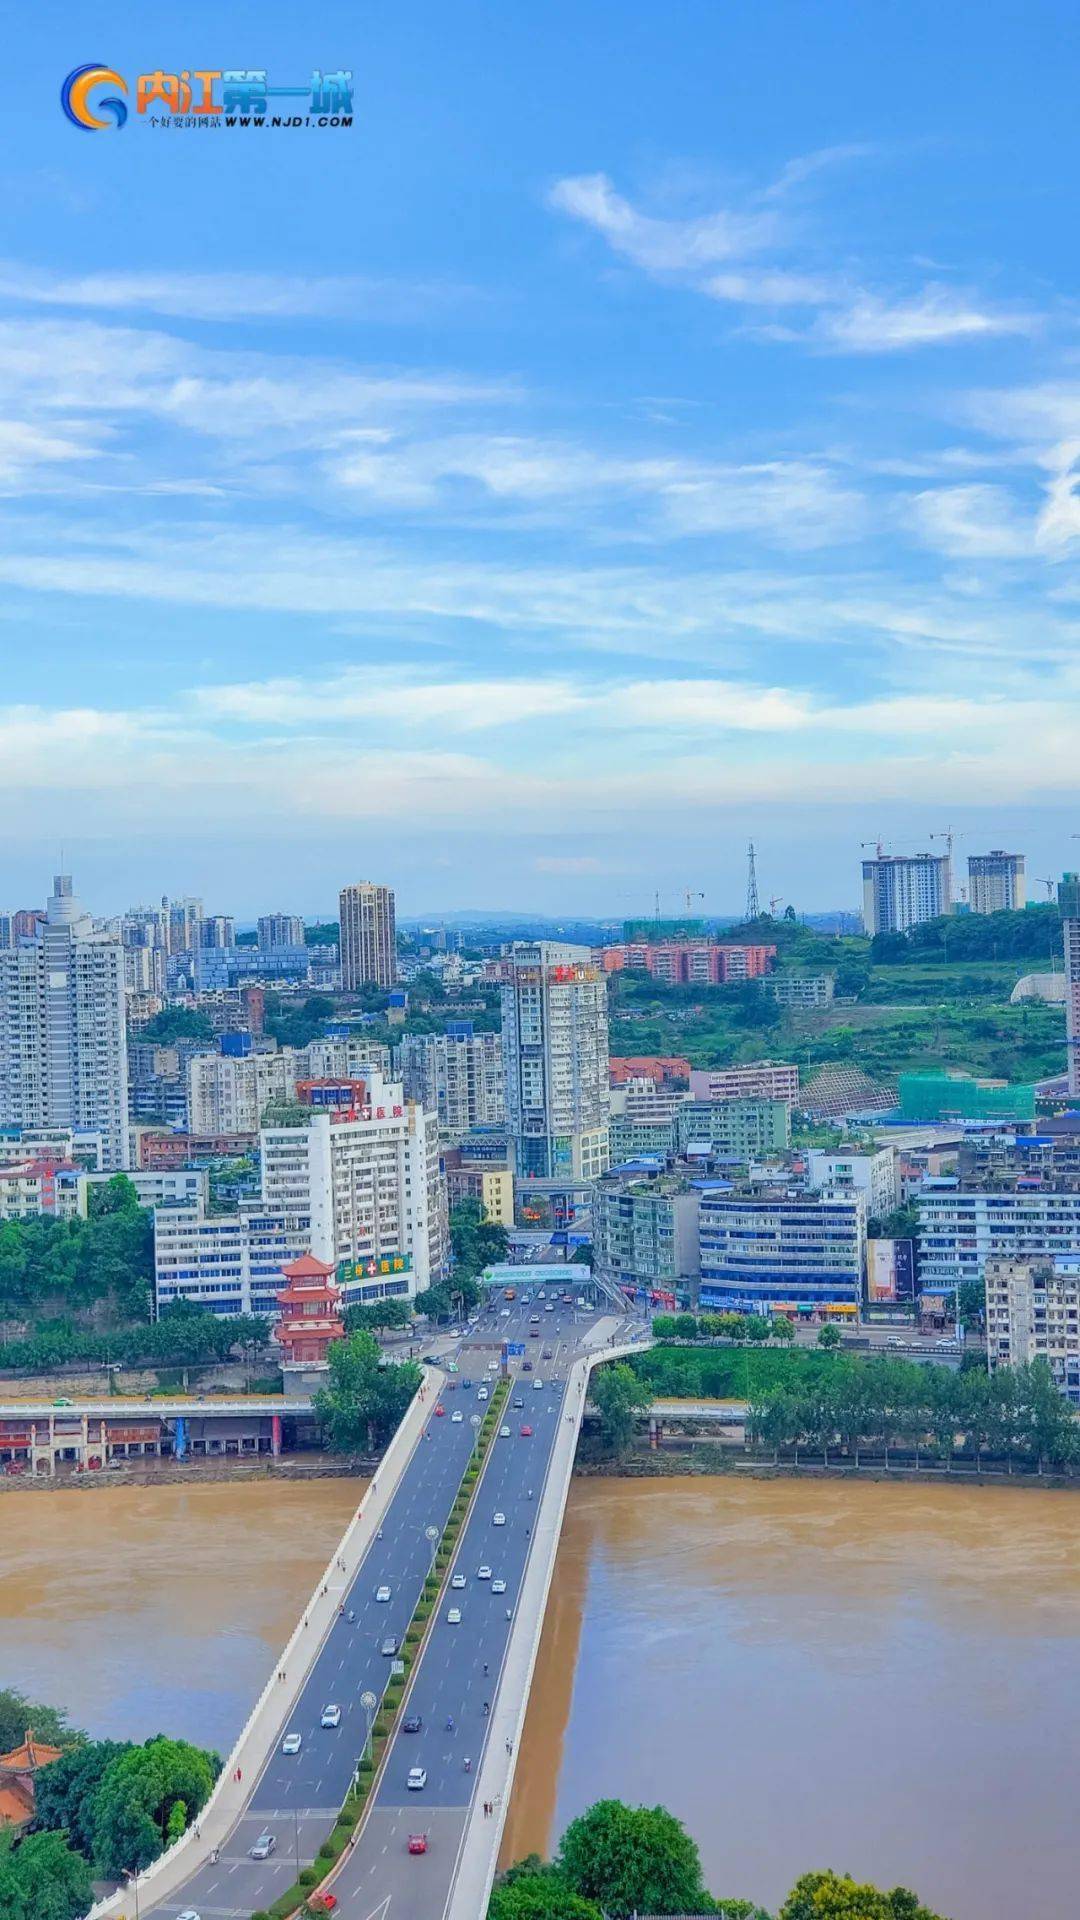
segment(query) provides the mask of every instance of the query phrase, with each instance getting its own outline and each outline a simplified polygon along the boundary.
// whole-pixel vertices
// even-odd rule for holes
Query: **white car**
[[[503,1425],[500,1429],[500,1437],[510,1437],[511,1431],[509,1425]]]
[[[459,1410],[455,1410],[451,1416],[451,1424],[459,1424],[463,1422],[463,1413]]]
[[[462,1616],[461,1611],[459,1607],[454,1606],[449,1609],[446,1616],[447,1623],[454,1625],[460,1624]]]
[[[292,1756],[301,1752],[302,1742],[301,1734],[293,1732],[286,1735],[282,1743],[281,1751],[283,1755]]]
[[[488,1388],[481,1386],[478,1391],[477,1397],[479,1402],[487,1402],[489,1398]]]
[[[506,1318],[511,1317],[511,1311],[508,1307],[501,1310],[501,1316],[499,1317]]]
[[[418,1791],[423,1789],[427,1782],[427,1769],[418,1766],[410,1769],[407,1778],[407,1786],[408,1790]]]
[[[548,1303],[545,1308],[545,1312],[550,1313],[554,1313],[555,1309],[553,1304]]]
[[[538,1298],[542,1300],[546,1299],[546,1295],[545,1291],[541,1289],[538,1293]]]
[[[506,1582],[503,1578],[497,1578],[492,1580],[491,1590],[493,1594],[505,1594],[507,1589]]]
[[[341,1707],[336,1704],[328,1704],[323,1708],[320,1722],[321,1728],[332,1729],[339,1727],[341,1720]]]
[[[388,1603],[391,1599],[391,1588],[385,1584],[380,1586],[376,1589],[375,1596],[376,1603]]]
[[[177,1920],[200,1920],[200,1916],[196,1910],[192,1909],[185,1909],[177,1916]]]
[[[452,1589],[457,1590],[465,1589],[466,1583],[466,1577],[461,1573],[456,1573],[452,1576],[451,1585]]]
[[[492,1571],[489,1565],[481,1565],[478,1570],[477,1575],[478,1580],[485,1581],[491,1580],[492,1576]]]
[[[492,1525],[499,1527],[506,1525],[505,1514],[500,1511],[496,1511],[493,1516]]]
[[[544,1382],[540,1378],[536,1377],[532,1383],[533,1392],[538,1391],[543,1389]]]

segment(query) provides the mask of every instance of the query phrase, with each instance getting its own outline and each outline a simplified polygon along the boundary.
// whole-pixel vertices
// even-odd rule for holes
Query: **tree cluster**
[[[631,1807],[617,1800],[599,1801],[568,1825],[553,1863],[546,1863],[533,1854],[500,1876],[492,1891],[486,1920],[630,1920],[631,1915],[723,1915],[725,1920],[771,1920],[754,1902],[739,1898],[718,1899],[704,1888],[698,1847],[680,1822],[663,1807]],[[886,1892],[832,1871],[808,1873],[795,1883],[776,1920],[940,1920],[912,1894],[902,1887]]]
[[[489,1218],[481,1201],[466,1197],[452,1209],[450,1216],[450,1233],[454,1264],[455,1285],[463,1278],[474,1280],[489,1266],[506,1261],[509,1242],[507,1228]]]
[[[979,1467],[984,1458],[1021,1462],[1034,1469],[1063,1468],[1080,1459],[1080,1434],[1044,1360],[988,1374],[981,1369],[957,1370],[884,1359],[849,1362],[834,1359],[812,1384],[780,1386],[753,1398],[747,1415],[747,1440],[778,1453],[806,1449],[825,1456],[842,1455],[857,1462],[861,1452],[887,1453],[896,1448],[949,1461],[958,1457]]]
[[[313,1403],[329,1446],[336,1451],[352,1453],[373,1451],[391,1439],[422,1379],[420,1368],[408,1362],[383,1364],[378,1344],[370,1331],[358,1330],[330,1346],[328,1353],[329,1383],[318,1391]]]
[[[160,1734],[141,1745],[108,1740],[68,1743],[58,1760],[39,1770],[35,1778],[35,1818],[29,1831],[0,1846],[0,1920],[78,1920],[92,1905],[94,1876],[119,1879],[132,1870],[142,1870],[200,1814],[222,1764],[217,1755]],[[57,1733],[70,1735],[64,1714],[23,1701],[16,1695],[0,1694],[0,1738],[10,1718],[30,1712],[35,1733],[44,1740]]]
[[[739,1343],[761,1344],[772,1340],[788,1345],[794,1338],[794,1330],[789,1319],[782,1315],[775,1316],[745,1315],[735,1312],[703,1313],[699,1315],[686,1312],[678,1314],[658,1314],[653,1319],[653,1332],[658,1341],[672,1340],[723,1339]]]
[[[1061,955],[1062,925],[1058,905],[1050,903],[994,913],[941,916],[910,928],[905,934],[877,934],[870,943],[871,957],[876,964],[902,964],[920,960],[936,959],[952,962],[994,958],[1044,960]]]
[[[0,1371],[48,1372],[66,1365],[82,1363],[88,1366],[184,1367],[226,1362],[237,1349],[267,1344],[270,1323],[261,1316],[240,1315],[224,1319],[180,1301],[165,1309],[157,1321],[100,1332],[78,1324],[70,1318],[59,1317],[38,1322],[29,1337],[0,1346]]]
[[[69,1221],[43,1216],[0,1224],[0,1319],[34,1320],[57,1315],[79,1316],[106,1324],[123,1325],[149,1317],[153,1277],[153,1231],[151,1214],[140,1206],[133,1184],[122,1175],[91,1191],[89,1218]]]
[[[376,1333],[396,1329],[405,1329],[411,1325],[413,1316],[412,1303],[403,1298],[388,1298],[368,1305],[355,1305],[347,1308],[344,1317],[345,1333],[364,1331]]]

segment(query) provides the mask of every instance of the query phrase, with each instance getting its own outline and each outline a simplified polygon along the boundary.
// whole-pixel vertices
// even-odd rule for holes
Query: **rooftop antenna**
[[[756,870],[756,860],[754,843],[751,839],[748,845],[747,892],[746,907],[746,921],[751,922],[757,920],[760,914]]]

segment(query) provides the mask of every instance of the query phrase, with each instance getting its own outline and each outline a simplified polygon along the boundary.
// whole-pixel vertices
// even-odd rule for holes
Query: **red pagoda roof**
[[[281,1272],[288,1280],[310,1277],[328,1278],[334,1275],[336,1270],[333,1264],[319,1261],[309,1252],[282,1266]]]

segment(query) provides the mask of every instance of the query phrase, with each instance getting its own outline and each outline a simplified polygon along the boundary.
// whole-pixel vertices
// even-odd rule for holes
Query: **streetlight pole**
[[[473,1413],[470,1417],[470,1421],[473,1431],[473,1447],[472,1451],[475,1456],[477,1448],[479,1435],[479,1431],[481,1424],[481,1418],[478,1413]]]
[[[440,1530],[430,1523],[424,1530],[424,1534],[429,1546],[430,1555],[429,1564],[429,1576],[434,1566],[440,1534]]]
[[[378,1704],[376,1696],[373,1691],[366,1691],[360,1695],[360,1703],[366,1717],[365,1758],[370,1760],[372,1756],[372,1731],[374,1715]]]

